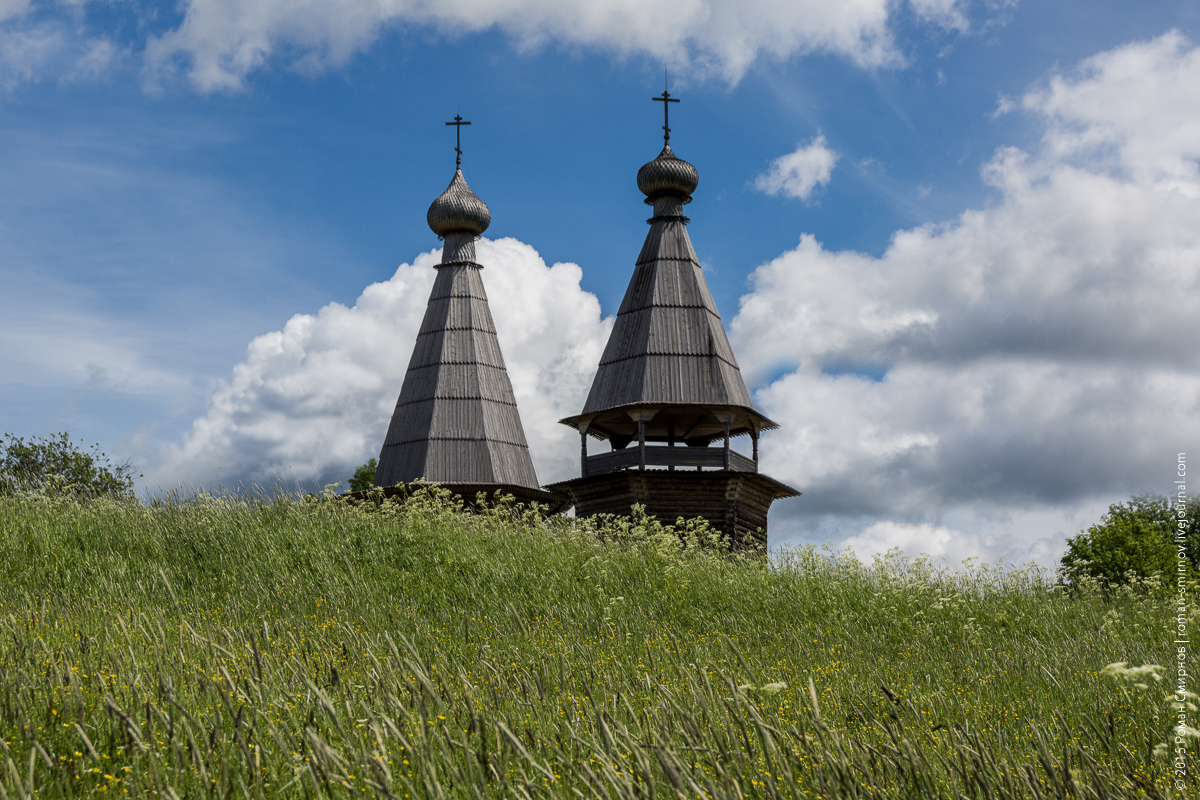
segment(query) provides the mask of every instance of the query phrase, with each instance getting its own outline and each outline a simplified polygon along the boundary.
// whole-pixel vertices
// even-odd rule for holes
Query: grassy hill
[[[167,798],[376,796],[401,798],[676,797],[1149,797],[1180,796],[1168,756],[1154,747],[1172,738],[1173,714],[1162,700],[1173,674],[1159,684],[1145,671],[1103,670],[1113,662],[1173,665],[1174,606],[1164,590],[1068,597],[1035,571],[973,570],[955,575],[894,558],[869,566],[804,550],[773,561],[729,558],[704,545],[703,529],[681,538],[642,519],[588,526],[504,510],[470,516],[423,492],[402,505],[358,506],[332,501],[248,503],[202,498],[150,506],[8,497],[0,503],[0,798],[93,796],[102,792]],[[1194,774],[1185,779],[1183,795],[1200,787]]]

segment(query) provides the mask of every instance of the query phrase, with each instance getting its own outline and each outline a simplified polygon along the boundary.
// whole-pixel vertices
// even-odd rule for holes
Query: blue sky
[[[331,0],[297,9],[273,0],[169,2],[0,2],[0,428],[21,436],[66,431],[141,465],[153,485],[253,481],[280,474],[318,482],[337,479],[376,450],[409,353],[408,321],[361,327],[367,287],[383,283],[392,312],[419,316],[428,287],[400,283],[438,243],[425,224],[425,209],[453,175],[453,132],[443,122],[462,112],[465,175],[492,210],[497,266],[485,275],[494,303],[518,273],[540,312],[494,308],[510,367],[527,374],[527,395],[554,399],[523,410],[527,428],[580,403],[605,334],[646,231],[635,171],[659,152],[663,67],[671,69],[673,147],[701,173],[689,230],[755,396],[795,435],[763,443],[777,473],[806,493],[772,513],[772,540],[846,543],[867,554],[892,545],[941,555],[1052,559],[1066,537],[1131,492],[1164,488],[1170,459],[1195,442],[1196,360],[1192,329],[1153,333],[1197,306],[1191,222],[1197,149],[1184,141],[1200,119],[1193,83],[1200,11],[1194,3],[865,1],[848,5],[702,0],[578,5],[462,0],[437,4]],[[925,419],[933,401],[902,387],[991,387],[981,410],[947,409]],[[565,478],[571,446],[551,429],[529,432],[543,481]],[[1090,406],[1063,387],[1087,385],[1096,399],[1104,386],[1159,385],[1180,399],[1164,409],[1149,395]],[[762,190],[774,162],[790,154],[814,166],[800,198]],[[1146,225],[1098,224],[1106,195],[1173,229],[1151,238]],[[337,339],[359,377],[313,373],[315,342]],[[1022,251],[1007,228],[1046,221],[1041,242]],[[1173,285],[1174,303],[1138,305],[1136,288]],[[280,387],[357,385],[361,395],[286,389],[255,395],[274,379]],[[1097,237],[1071,238],[1091,224],[1115,237],[1102,255],[1085,252]],[[945,288],[978,268],[986,290]],[[534,333],[505,342],[504,317]],[[1140,274],[1159,248],[1170,270]],[[1073,437],[1062,432],[1083,416],[1093,421]],[[261,336],[283,331],[275,357]],[[286,354],[290,319],[299,356]],[[1155,445],[1121,459],[1132,441]],[[1052,395],[1026,408],[1021,393]],[[372,410],[339,416],[338,405]]]

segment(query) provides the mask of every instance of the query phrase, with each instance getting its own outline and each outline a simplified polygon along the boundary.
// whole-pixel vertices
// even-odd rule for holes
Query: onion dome
[[[681,195],[688,198],[698,186],[698,172],[692,164],[676,157],[667,143],[658,157],[642,166],[637,175],[638,188],[650,199],[660,195]]]
[[[460,168],[448,187],[431,205],[427,213],[427,224],[440,238],[452,233],[469,233],[477,236],[482,234],[490,224],[490,212],[485,203],[474,194],[467,184]]]

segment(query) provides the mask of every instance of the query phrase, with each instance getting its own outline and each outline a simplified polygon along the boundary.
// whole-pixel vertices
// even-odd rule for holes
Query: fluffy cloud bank
[[[893,4],[885,0],[859,0],[849,3],[828,3],[815,0],[603,0],[546,3],[535,0],[330,0],[299,5],[283,0],[188,0],[182,25],[147,43],[147,60],[156,71],[183,65],[195,86],[204,91],[239,88],[245,76],[279,53],[299,52],[298,67],[316,69],[345,62],[351,55],[368,47],[387,26],[426,26],[450,35],[499,28],[525,48],[551,41],[600,49],[623,56],[641,53],[675,66],[685,65],[735,82],[759,56],[780,58],[811,51],[831,52],[867,66],[897,61],[888,26]],[[940,23],[944,18],[938,8],[921,6],[921,15]]]
[[[391,279],[367,287],[352,308],[332,302],[315,314],[296,314],[282,330],[259,336],[249,344],[245,358],[212,396],[205,414],[197,419],[181,445],[168,451],[149,476],[162,482],[230,486],[296,481],[321,484],[345,481],[354,468],[379,452],[425,310],[440,253],[432,250],[399,267]],[[571,476],[577,471],[576,437],[556,421],[581,408],[612,323],[601,318],[598,299],[580,288],[581,269],[575,264],[547,265],[531,247],[511,239],[483,240],[476,244],[492,313],[540,480],[549,482]]]
[[[884,540],[912,549],[942,548],[949,558],[963,548],[944,544],[940,518],[969,509],[983,515],[1070,509],[1141,490],[1166,490],[1175,456],[1200,442],[1200,180],[1198,173],[1200,50],[1175,33],[1094,56],[1008,105],[1041,116],[1047,132],[1038,152],[1002,148],[982,171],[1001,199],[987,210],[969,210],[947,224],[898,232],[882,257],[826,250],[812,237],[756,271],[731,328],[743,368],[753,378],[772,381],[757,393],[765,412],[784,424],[763,447],[768,469],[807,492],[790,507],[797,536],[840,518],[872,524],[847,543],[873,553]],[[976,554],[1020,556],[1044,546],[1012,524],[989,545],[974,539]]]
[[[898,65],[905,60],[893,41],[893,25],[900,14],[942,30],[965,32],[969,28],[967,0],[854,0],[837,4],[815,0],[595,0],[584,2],[544,2],[540,0],[314,0],[298,3],[287,0],[182,0],[174,14],[150,4],[114,4],[107,0],[0,0],[0,90],[45,77],[62,80],[92,77],[138,54],[151,87],[180,74],[199,92],[239,90],[254,71],[278,64],[311,73],[341,66],[392,30],[424,30],[448,37],[500,29],[521,49],[553,44],[594,49],[620,57],[645,56],[703,78],[715,77],[735,84],[758,59],[786,59],[808,53],[829,53],[864,67]],[[993,13],[996,4],[983,4],[981,14]],[[89,15],[88,6],[103,7],[103,14]]]
[[[1140,185],[1176,190],[1195,198],[1200,179],[1197,161],[1200,157],[1200,51],[1174,30],[1151,43],[1118,48],[1084,60],[1070,75],[1055,75],[1043,86],[1021,98],[1020,106],[1046,120],[1045,155],[1050,160],[1070,160],[1107,170]],[[1008,100],[1003,107],[1009,110],[1016,105]]]

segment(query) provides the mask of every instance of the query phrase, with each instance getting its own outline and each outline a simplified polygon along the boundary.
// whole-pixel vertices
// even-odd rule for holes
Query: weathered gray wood
[[[584,414],[624,405],[659,403],[676,403],[741,406],[750,409],[753,405],[684,225],[680,219],[655,219],[652,223],[584,407]]]
[[[704,413],[736,409],[740,411],[730,431],[735,436],[776,427],[755,410],[689,238],[682,216],[674,215],[682,208],[678,198],[654,200],[656,212],[581,415],[562,421],[576,427],[580,418],[595,415],[591,435],[616,441],[636,435],[636,429],[624,416],[625,410],[649,406],[688,408]],[[660,442],[667,437],[666,425],[677,423],[697,437],[711,439],[723,434],[723,426],[713,418],[700,424],[669,414],[646,425],[646,439]]]
[[[673,524],[679,519],[705,518],[711,526],[729,536],[735,548],[742,548],[753,542],[765,548],[768,510],[775,499],[800,495],[794,489],[761,474],[718,471],[690,472],[669,472],[665,470],[620,470],[554,484],[546,488],[568,495],[578,517],[605,514],[628,515],[634,502],[643,505],[647,513],[665,524]]]
[[[581,415],[561,420],[581,432],[581,478],[546,487],[569,495],[580,517],[600,513],[627,514],[633,503],[642,503],[649,513],[670,524],[678,517],[702,516],[739,543],[755,538],[764,545],[768,509],[775,498],[798,495],[794,489],[757,473],[758,433],[777,426],[755,410],[690,239],[682,211],[699,179],[694,167],[677,159],[667,146],[661,155],[639,172],[639,184],[655,213]],[[731,436],[752,435],[754,458],[749,459],[729,449]],[[587,455],[586,436],[611,440],[613,452]],[[667,442],[667,447],[646,445],[650,441]]]
[[[541,492],[482,282],[481,265],[474,262],[474,236],[486,228],[491,213],[470,191],[459,172],[448,190],[430,208],[431,227],[445,236],[443,255],[379,459],[374,484],[387,487],[422,479],[473,493],[481,487],[520,488]]]

